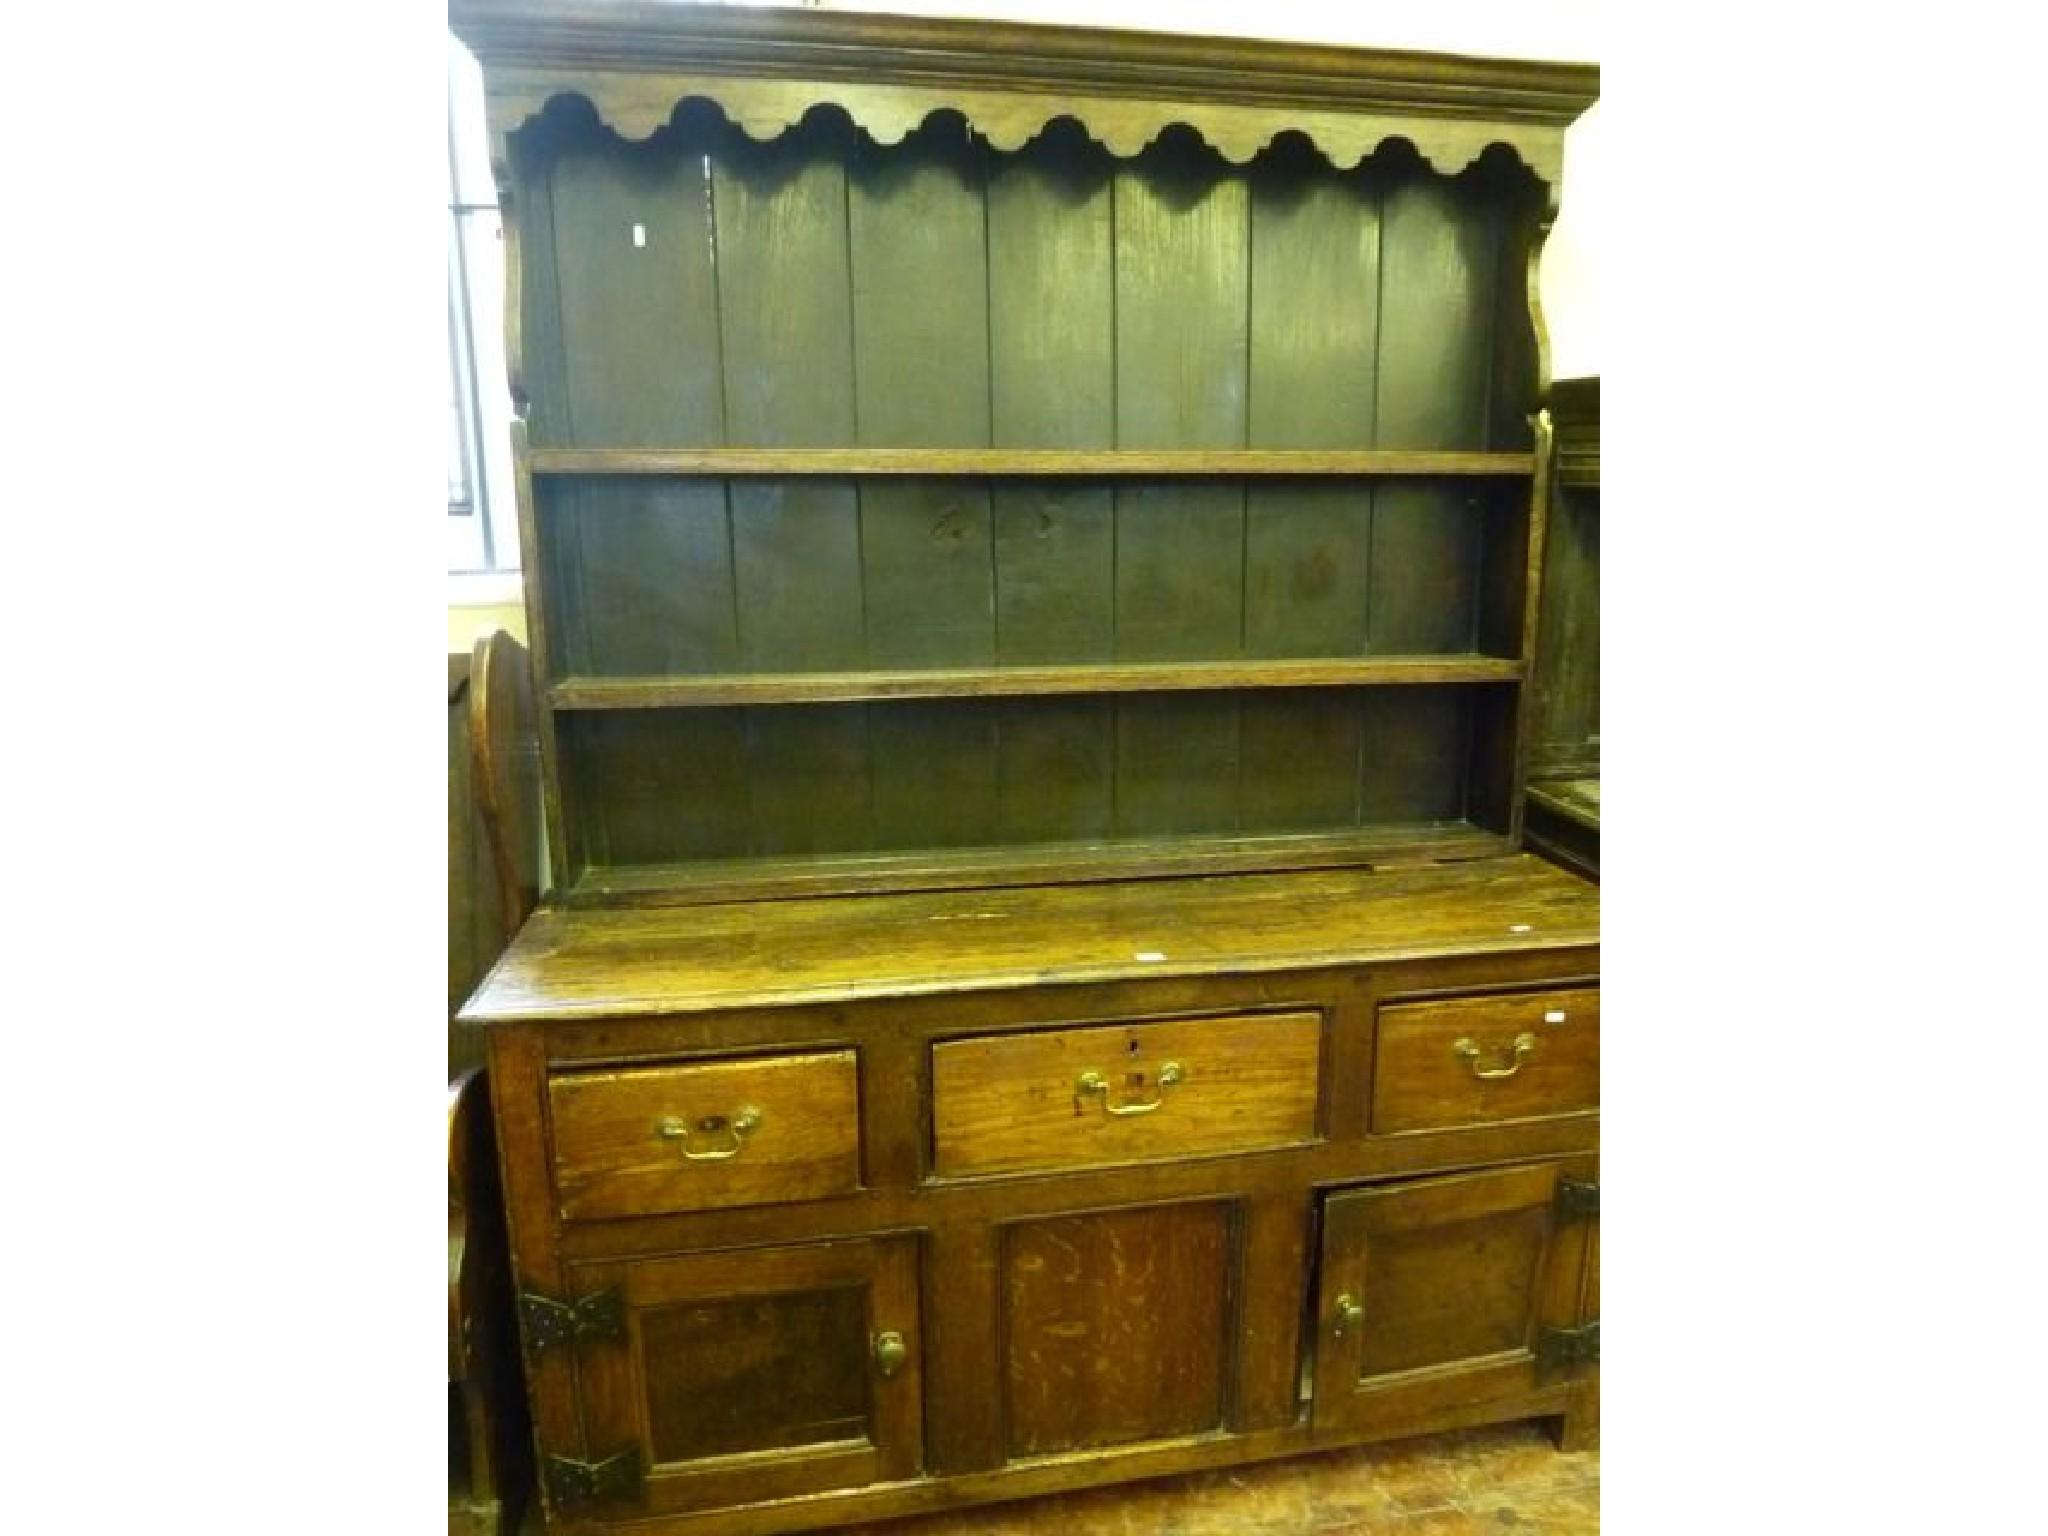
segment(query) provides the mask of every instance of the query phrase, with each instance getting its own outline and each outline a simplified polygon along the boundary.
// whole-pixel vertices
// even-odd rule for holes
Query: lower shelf
[[[592,867],[571,883],[561,897],[568,905],[661,905],[750,900],[782,895],[961,889],[990,885],[1181,877],[1199,873],[1452,862],[1497,856],[1512,851],[1508,837],[1465,820],[1445,820],[1342,832],[1045,845],[1031,848],[956,849],[829,857],[710,860],[681,864]]]

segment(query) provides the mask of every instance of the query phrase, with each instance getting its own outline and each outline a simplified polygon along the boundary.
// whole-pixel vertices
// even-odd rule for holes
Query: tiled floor
[[[1497,1536],[1514,1531],[1543,1536],[1593,1536],[1599,1529],[1599,1453],[1560,1454],[1541,1425],[1525,1423],[1470,1430],[1213,1472],[848,1528],[842,1536],[1302,1536]]]

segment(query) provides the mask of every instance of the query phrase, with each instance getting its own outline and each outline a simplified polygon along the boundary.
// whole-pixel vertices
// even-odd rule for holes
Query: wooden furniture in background
[[[1599,859],[1599,379],[1590,377],[1557,381],[1549,397],[1555,424],[1553,485],[1535,666],[1526,828],[1529,845],[1572,870],[1597,880]]]
[[[502,631],[479,640],[470,655],[450,655],[450,1084],[448,1104],[449,1236],[450,1536],[511,1536],[530,1501],[531,1445],[520,1374],[512,1288],[491,1107],[472,1031],[452,1028],[453,1012],[507,945],[535,904],[536,866],[530,679],[525,649]]]
[[[458,0],[451,21],[482,61],[507,226],[516,459],[553,890],[463,1013],[487,1038],[544,1511],[557,1531],[776,1533],[1517,1416],[1547,1416],[1579,1444],[1597,1423],[1597,892],[1519,849],[1551,450],[1534,263],[1556,202],[1563,130],[1597,88],[1592,68],[807,11]]]

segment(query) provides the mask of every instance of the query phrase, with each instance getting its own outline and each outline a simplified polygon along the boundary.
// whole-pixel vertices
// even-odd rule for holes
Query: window
[[[490,171],[480,72],[472,56],[451,36],[448,40],[448,325],[450,426],[447,469],[448,489],[449,571],[456,573],[510,571],[519,565],[509,432],[512,418],[503,341],[504,251],[495,186]]]

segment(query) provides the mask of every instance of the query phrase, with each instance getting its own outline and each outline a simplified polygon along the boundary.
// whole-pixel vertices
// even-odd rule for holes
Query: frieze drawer
[[[1599,993],[1597,987],[1446,999],[1385,1005],[1379,1012],[1371,1130],[1381,1133],[1422,1130],[1594,1111],[1599,1102]]]
[[[859,1138],[856,1052],[835,1051],[558,1075],[549,1084],[556,1188],[563,1217],[595,1219],[810,1200],[851,1193],[859,1187]]]
[[[934,1171],[942,1177],[1101,1166],[1304,1144],[1315,1139],[1323,1019],[1318,1011],[1291,1012],[1046,1030],[942,1041],[932,1047]]]

